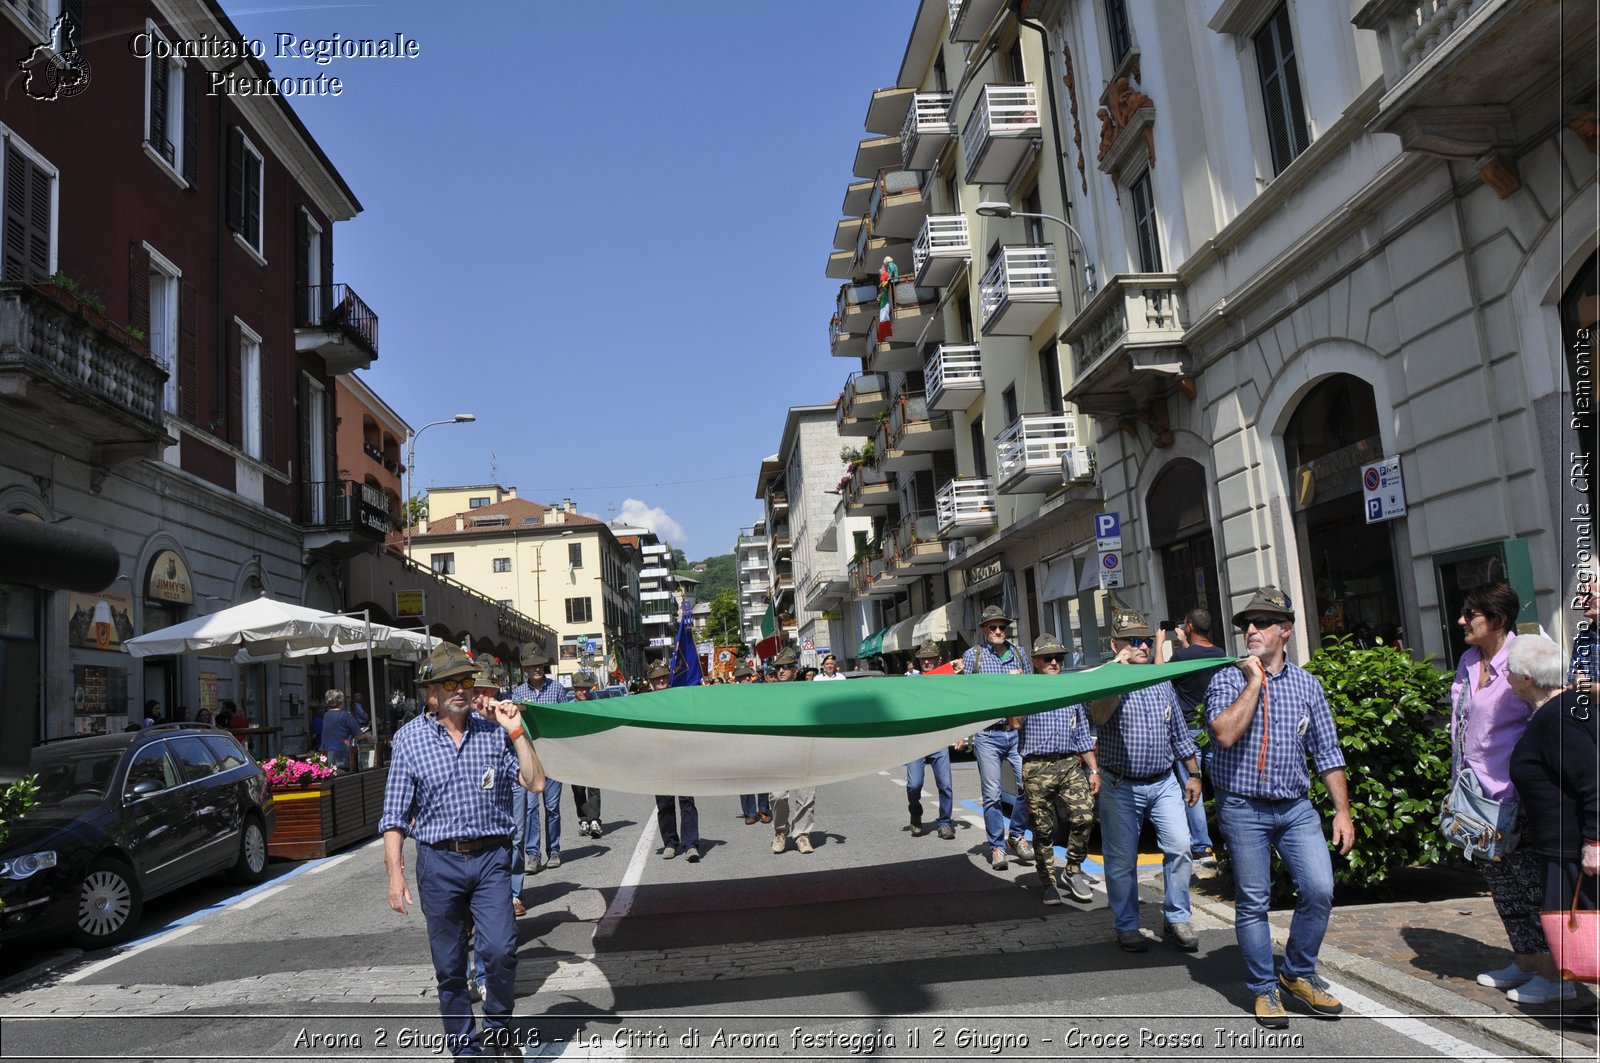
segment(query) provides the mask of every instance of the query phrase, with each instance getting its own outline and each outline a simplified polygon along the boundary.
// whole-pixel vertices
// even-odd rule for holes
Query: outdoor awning
[[[364,642],[368,625],[363,621],[264,597],[136,637],[125,642],[123,647],[134,657],[244,649],[257,654],[275,654],[293,650],[326,647],[338,639]]]
[[[917,618],[911,617],[897,623],[888,628],[883,638],[880,652],[888,653],[893,652],[901,652],[908,653],[914,650],[916,645],[912,637]]]
[[[930,612],[918,620],[913,629],[912,635],[913,641],[918,646],[927,641],[940,642],[952,640],[957,630],[961,605],[960,600],[955,600]]]
[[[253,653],[247,649],[240,649],[233,659],[238,664],[268,663],[285,659],[316,658],[320,660],[340,660],[365,655],[369,648],[373,657],[394,657],[419,661],[426,659],[437,639],[422,632],[373,624],[370,642],[364,635],[351,639],[346,632],[337,633],[326,645],[292,648],[280,653]]]
[[[873,656],[883,652],[882,644],[890,628],[886,627],[877,631],[863,639],[857,649],[857,659]]]
[[[1050,562],[1047,567],[1040,597],[1043,602],[1076,596],[1078,584],[1075,559],[1071,557],[1063,557]]]

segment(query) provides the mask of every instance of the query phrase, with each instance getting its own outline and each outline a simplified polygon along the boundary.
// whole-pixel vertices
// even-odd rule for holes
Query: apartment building
[[[626,651],[630,635],[639,629],[635,584],[638,563],[606,522],[578,513],[571,499],[548,505],[517,498],[515,489],[492,484],[431,488],[427,492],[428,521],[410,537],[409,554],[415,561],[494,600],[506,614],[520,613],[553,631],[556,674],[566,682],[581,668],[600,668],[618,646]]]
[[[770,600],[770,546],[765,519],[761,519],[749,526],[740,529],[735,544],[736,571],[741,623],[740,632],[742,641],[752,648],[762,639],[762,626]]]
[[[651,662],[664,656],[674,644],[684,595],[692,592],[693,581],[673,573],[671,547],[649,529],[614,521],[612,527],[619,540],[632,546],[637,558],[637,629],[632,645],[633,653],[630,676],[642,676]]]

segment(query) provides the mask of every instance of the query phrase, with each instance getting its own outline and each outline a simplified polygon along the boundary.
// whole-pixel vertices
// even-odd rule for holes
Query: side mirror
[[[161,781],[149,778],[139,779],[126,793],[126,799],[132,801],[159,792],[165,788]]]

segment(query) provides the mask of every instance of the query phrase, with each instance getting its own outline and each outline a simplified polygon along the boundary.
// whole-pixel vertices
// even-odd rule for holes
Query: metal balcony
[[[908,111],[901,131],[902,163],[905,169],[924,171],[930,168],[947,145],[955,130],[948,113],[955,95],[950,92],[917,93]]]
[[[835,357],[859,359],[865,356],[869,347],[869,337],[866,332],[854,333],[847,330],[844,322],[836,312],[830,319],[828,332],[830,353]]]
[[[958,478],[948,482],[936,492],[935,509],[938,534],[943,538],[983,534],[997,525],[996,496],[991,481],[985,478]]]
[[[914,89],[895,86],[874,90],[863,127],[867,132],[882,135],[896,134],[902,129],[906,115],[913,103],[916,93]]]
[[[836,405],[836,428],[840,435],[866,436],[872,433],[877,415],[888,408],[889,401],[888,380],[883,374],[858,372],[850,375]]]
[[[1004,5],[1003,0],[949,0],[950,41],[954,43],[971,43],[979,41]]]
[[[872,372],[913,372],[922,369],[923,361],[920,345],[941,340],[943,336],[941,323],[937,312],[939,304],[937,290],[918,286],[904,280],[895,286],[893,307],[891,311],[891,333],[886,343],[870,343],[865,368]]]
[[[940,344],[925,361],[924,374],[929,406],[933,409],[949,411],[966,410],[984,393],[980,348],[975,344],[950,345]]]
[[[1042,492],[1060,486],[1062,481],[1062,456],[1078,444],[1076,414],[1026,414],[1007,427],[996,440],[997,483],[1000,493]]]
[[[852,284],[847,282],[840,287],[836,302],[835,320],[839,330],[850,335],[866,335],[876,327],[879,312],[877,283]]]
[[[162,397],[169,370],[151,358],[139,342],[91,308],[72,309],[68,292],[59,300],[23,283],[0,283],[0,411],[24,412],[55,425],[54,449],[66,453],[68,440],[80,440],[91,446],[91,462],[100,470],[142,459],[157,459],[173,441],[164,428]]]
[[[915,392],[901,394],[890,407],[890,417],[887,427],[888,444],[891,450],[926,453],[953,448],[954,432],[951,419],[948,414],[929,410],[925,393]]]
[[[937,567],[950,560],[948,546],[940,537],[937,511],[925,511],[905,516],[895,531],[894,546],[894,558],[898,569]]]
[[[965,215],[934,215],[926,218],[913,244],[913,274],[917,284],[935,287],[945,287],[958,278],[971,260],[971,246],[968,222]]]
[[[1007,184],[1032,148],[1034,139],[1041,136],[1037,90],[1032,84],[1008,85],[987,84],[983,90],[961,131],[964,179],[969,184]]]
[[[844,492],[844,501],[847,512],[853,515],[881,515],[898,502],[898,489],[893,475],[886,470],[870,468],[858,464],[850,476]]]
[[[843,218],[837,223],[833,243],[834,249],[842,251],[854,251],[859,237],[861,227],[867,222],[864,216],[852,216]],[[876,181],[872,185],[876,189]]]
[[[380,489],[358,481],[335,480],[302,483],[300,523],[304,529],[304,549],[331,557],[348,557],[367,552],[387,538],[394,526],[389,499]]]
[[[981,329],[983,335],[1031,336],[1061,305],[1053,245],[1006,245],[987,268],[980,283]]]
[[[825,611],[829,606],[841,603],[848,594],[850,585],[845,573],[835,570],[821,570],[813,573],[802,590],[802,599],[806,608],[814,612]]]
[[[1074,381],[1066,397],[1085,413],[1130,413],[1173,390],[1180,378],[1193,374],[1193,361],[1182,339],[1188,326],[1185,290],[1174,274],[1125,274],[1112,277],[1063,333],[1063,338],[1074,350]]]
[[[670,569],[666,567],[656,566],[640,568],[639,579],[656,579],[663,578],[671,574]]]
[[[861,283],[876,284],[886,258],[891,258],[903,269],[911,264],[912,236],[892,237],[874,233],[870,226],[863,226],[857,240],[856,253],[851,276]]]
[[[911,239],[916,236],[927,214],[927,206],[922,193],[922,176],[919,172],[907,170],[891,170],[880,174],[876,180],[873,196],[869,204],[868,216],[874,233],[887,238]]]
[[[296,306],[295,339],[297,352],[316,354],[322,358],[329,374],[339,375],[358,369],[368,369],[378,355],[379,316],[347,285],[342,284],[302,286],[297,293]]]
[[[647,626],[654,625],[666,625],[674,622],[674,617],[672,613],[669,612],[665,613],[649,613],[641,616],[641,623]]]

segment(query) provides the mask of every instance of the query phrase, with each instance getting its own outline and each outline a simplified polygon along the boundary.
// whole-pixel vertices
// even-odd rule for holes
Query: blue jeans
[[[1296,892],[1296,904],[1284,955],[1283,972],[1291,978],[1307,978],[1314,973],[1332,908],[1333,874],[1328,842],[1323,833],[1321,816],[1306,797],[1282,800],[1247,797],[1218,790],[1219,821],[1233,866],[1236,885],[1236,936],[1245,961],[1247,986],[1258,995],[1276,986],[1272,940],[1267,916],[1270,906],[1272,849],[1276,849],[1287,867]]]
[[[1156,826],[1158,842],[1163,854],[1163,918],[1171,925],[1191,921],[1189,891],[1192,863],[1188,825],[1181,789],[1171,771],[1150,783],[1134,783],[1103,771],[1099,803],[1101,831],[1105,862],[1105,883],[1115,931],[1134,931],[1140,927],[1137,861],[1140,832],[1146,817]]]
[[[744,817],[748,819],[771,814],[770,796],[767,792],[759,794],[746,794],[740,796],[741,807]]]
[[[908,809],[911,819],[921,822],[923,809],[921,798],[927,766],[931,766],[939,799],[939,812],[935,827],[952,827],[953,791],[949,750],[945,747],[918,760],[910,762],[905,766]]]
[[[561,820],[560,803],[563,790],[562,782],[548,778],[542,795],[528,794],[528,810],[524,843],[524,851],[537,859],[540,853],[542,839],[547,855],[558,855],[561,850]],[[542,822],[539,808],[541,796],[543,808]]]
[[[475,945],[485,969],[484,1029],[506,1028],[514,1007],[517,940],[514,919],[508,899],[510,865],[515,862],[515,850],[506,846],[465,854],[442,851],[418,844],[416,860],[417,898],[425,918],[444,1029],[450,1040],[447,1047],[457,1057],[477,1055],[482,1050],[467,989],[467,919],[469,911],[475,927]]]
[[[1010,834],[1021,837],[1026,834],[1029,824],[1026,802],[1021,793],[1022,763],[1019,748],[1019,732],[1010,729],[982,730],[976,735],[973,750],[979,773],[982,804],[986,833],[986,842],[989,849],[1004,848],[1006,843],[1007,823],[1001,808],[1002,788],[999,766],[1003,758],[1011,763],[1019,792],[1015,795],[1009,826]]]
[[[1185,806],[1191,835],[1191,851],[1198,856],[1199,850],[1213,848],[1213,842],[1209,833],[1206,811],[1206,802],[1203,798],[1192,807]],[[1181,760],[1177,764],[1180,786],[1187,783],[1189,774]],[[1208,767],[1209,758],[1202,752],[1197,759],[1203,770]],[[1197,738],[1200,732],[1196,730],[1191,730],[1191,739]]]

